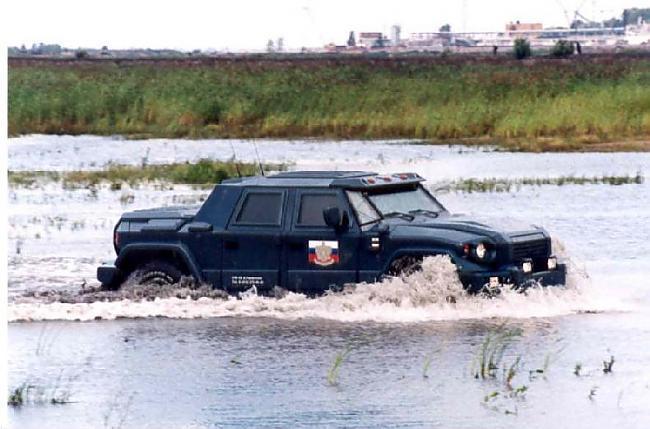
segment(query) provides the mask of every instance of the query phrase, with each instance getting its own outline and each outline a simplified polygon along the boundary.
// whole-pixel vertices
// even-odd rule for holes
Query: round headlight
[[[475,253],[476,251],[476,255],[479,259],[483,259],[485,258],[487,254],[487,250],[485,245],[484,243],[480,243],[476,246]]]

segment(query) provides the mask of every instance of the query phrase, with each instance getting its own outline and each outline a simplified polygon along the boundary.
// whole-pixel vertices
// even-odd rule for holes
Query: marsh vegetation
[[[515,192],[520,190],[524,187],[537,186],[592,185],[608,185],[617,186],[630,184],[635,185],[643,184],[645,179],[641,172],[638,172],[634,175],[613,175],[591,176],[577,176],[571,175],[556,177],[492,178],[479,179],[471,178],[455,181],[445,184],[433,185],[435,191],[451,191],[472,193],[475,192]]]
[[[468,139],[501,143],[509,148],[528,150],[582,150],[595,143],[648,138],[650,132],[650,59],[641,55],[621,54],[564,59],[540,58],[523,61],[477,57],[410,59],[279,61],[250,60],[215,63],[172,61],[152,64],[111,62],[9,63],[9,133],[85,134],[181,137],[320,137],[343,138],[415,138],[438,142]]]
[[[9,183],[13,186],[30,186],[44,182],[60,182],[66,190],[100,184],[109,184],[112,190],[120,190],[123,184],[136,185],[151,182],[159,182],[175,184],[202,185],[212,185],[220,183],[227,179],[261,174],[260,165],[251,163],[242,163],[235,161],[222,162],[206,159],[202,159],[194,163],[179,163],[152,165],[145,164],[138,166],[114,164],[109,164],[102,170],[61,172],[53,171],[35,171],[9,172]],[[284,170],[286,166],[274,164],[265,164],[261,167],[266,171],[275,171]]]

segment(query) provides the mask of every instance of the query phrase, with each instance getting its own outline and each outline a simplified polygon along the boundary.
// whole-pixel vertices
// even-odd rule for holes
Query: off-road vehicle
[[[467,290],[477,292],[487,288],[493,290],[504,284],[526,287],[532,284],[561,285],[565,283],[566,268],[552,253],[550,236],[543,228],[533,226],[518,230],[499,230],[470,218],[450,214],[423,185],[424,179],[413,173],[379,175],[368,172],[304,172],[296,171],[267,176],[231,179],[217,185],[203,204],[197,207],[169,207],[125,213],[115,227],[113,243],[117,257],[114,263],[99,266],[97,276],[103,286],[115,288],[127,280],[150,284],[172,284],[186,276],[233,294],[255,287],[258,293],[266,294],[278,287],[291,291],[314,295],[348,283],[375,282],[384,276],[406,274],[417,269],[423,258],[432,255],[447,255],[455,265],[460,279]]]

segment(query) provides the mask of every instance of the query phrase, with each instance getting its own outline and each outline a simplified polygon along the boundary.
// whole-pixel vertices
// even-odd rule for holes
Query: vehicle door
[[[287,264],[287,285],[290,290],[311,294],[317,294],[326,291],[330,286],[356,282],[357,278],[358,261],[357,252],[360,236],[359,228],[352,216],[344,195],[339,189],[303,189],[295,193],[291,226],[285,240]],[[326,225],[322,211],[331,207],[337,207],[349,218],[349,226],[344,229],[337,229]]]
[[[279,276],[282,246],[281,235],[283,226],[284,212],[286,210],[287,194],[286,190],[271,188],[251,188],[243,192],[225,231],[223,239],[223,256],[222,283],[228,292],[239,292],[249,289],[254,286],[258,292],[268,291],[279,284]]]

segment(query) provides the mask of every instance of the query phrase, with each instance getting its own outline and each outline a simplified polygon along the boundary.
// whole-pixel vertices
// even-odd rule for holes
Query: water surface
[[[349,293],[310,299],[293,293],[281,300],[249,296],[224,300],[163,299],[140,302],[127,301],[66,304],[31,296],[37,291],[73,290],[94,285],[94,269],[103,259],[112,258],[111,237],[113,225],[123,210],[202,201],[207,191],[184,186],[166,187],[144,185],[137,189],[63,189],[57,184],[10,188],[9,287],[10,348],[8,353],[11,386],[29,383],[46,392],[69,392],[71,404],[53,405],[36,401],[10,411],[12,427],[113,427],[493,427],[646,427],[650,421],[650,352],[645,345],[650,344],[650,184],[604,185],[524,186],[500,193],[439,192],[438,197],[450,210],[498,222],[508,219],[543,225],[557,238],[556,251],[570,258],[572,271],[569,287],[530,291],[528,295],[507,292],[493,300],[460,295],[455,305],[444,300],[449,293],[457,293],[455,279],[443,261],[434,261],[425,272],[411,278],[361,286]],[[529,154],[457,147],[415,145],[410,142],[365,142],[261,141],[257,143],[262,161],[289,163],[291,169],[368,169],[380,172],[415,171],[437,185],[460,178],[508,178],[647,174],[650,169],[650,154]],[[99,168],[109,162],[137,164],[192,161],[202,157],[229,159],[232,155],[229,141],[125,140],[97,137],[29,137],[9,140],[9,168],[15,170],[66,170]],[[521,358],[509,387],[500,368],[494,379],[474,379],[472,367],[487,335],[519,328],[499,367],[508,367]],[[239,159],[255,160],[254,146],[248,141],[233,142]],[[333,384],[326,378],[338,353],[349,351]],[[612,373],[603,373],[603,360],[615,359]],[[513,395],[513,390],[524,387],[524,395]]]

